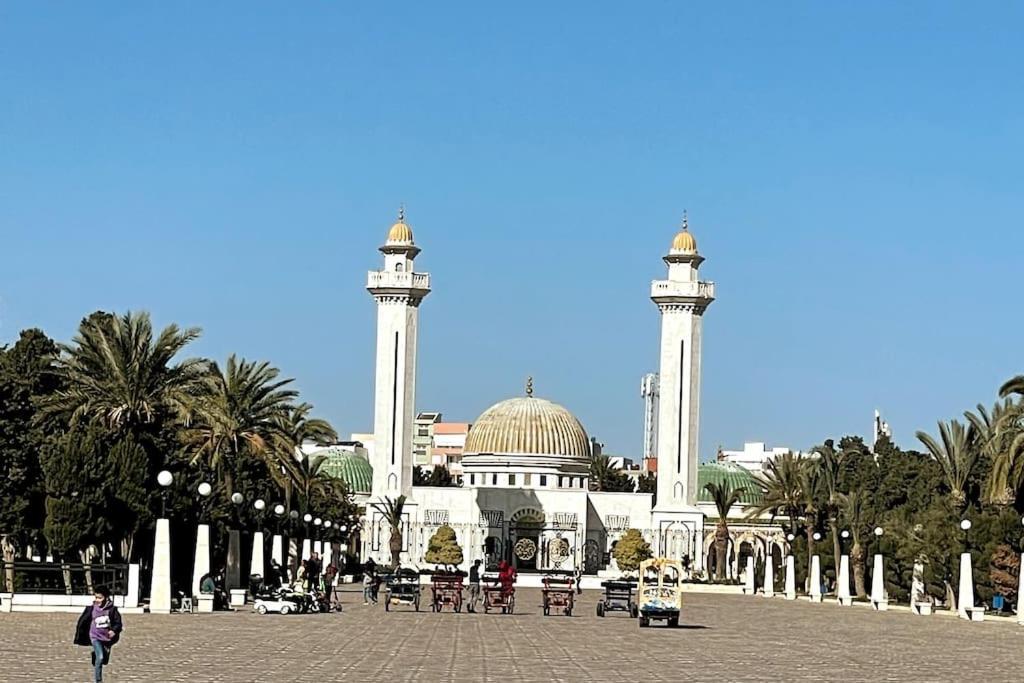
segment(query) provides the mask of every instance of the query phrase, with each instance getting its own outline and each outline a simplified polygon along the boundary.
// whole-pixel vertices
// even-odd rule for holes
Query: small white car
[[[300,608],[298,604],[290,600],[267,598],[256,598],[254,605],[254,611],[262,615],[271,612],[277,612],[285,615],[298,612]]]

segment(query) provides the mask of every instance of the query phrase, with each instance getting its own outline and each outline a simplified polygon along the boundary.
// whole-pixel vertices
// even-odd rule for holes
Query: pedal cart
[[[601,584],[605,591],[603,599],[598,602],[596,610],[598,617],[604,617],[608,612],[617,611],[627,612],[631,618],[637,618],[639,612],[637,604],[634,599],[635,595],[636,582],[627,580],[609,580]]]
[[[432,576],[431,585],[432,598],[431,607],[432,611],[439,612],[446,606],[450,606],[454,612],[460,612],[462,606],[463,576],[455,574],[436,574]]]
[[[421,591],[418,572],[410,569],[400,569],[387,578],[385,598],[385,611],[390,611],[392,606],[405,605],[414,607],[415,611],[419,611]]]
[[[638,601],[640,627],[649,627],[651,620],[664,620],[669,627],[678,627],[682,601],[682,565],[680,561],[663,558],[643,560],[639,568]]]
[[[574,580],[569,576],[550,575],[544,577],[542,590],[543,604],[543,614],[548,617],[553,610],[560,609],[564,616],[571,616],[574,605]]]
[[[511,614],[514,612],[515,600],[515,591],[514,587],[507,591],[499,582],[499,576],[495,574],[483,576],[484,583],[482,584],[484,612],[489,614],[492,610],[496,612],[500,610],[501,614]]]

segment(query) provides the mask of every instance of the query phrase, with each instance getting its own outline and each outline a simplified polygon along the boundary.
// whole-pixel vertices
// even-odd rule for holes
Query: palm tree
[[[716,581],[723,581],[726,577],[726,566],[729,537],[727,518],[732,507],[739,502],[742,494],[746,492],[746,487],[733,488],[726,480],[721,483],[710,482],[706,484],[704,488],[711,496],[717,510],[718,516],[715,537],[716,569]]]
[[[990,414],[981,403],[977,407],[977,414],[968,411],[964,413],[976,436],[977,446],[990,460],[991,467],[986,485],[986,497],[989,502],[999,505],[1008,505],[1014,502],[1015,494],[1024,479],[1024,425],[1024,405],[1007,396],[1002,403],[996,401]]]
[[[403,544],[402,529],[404,505],[407,499],[403,494],[394,499],[385,496],[383,501],[371,503],[371,506],[381,514],[384,520],[390,526],[390,533],[389,546],[393,571],[400,565],[400,556]]]
[[[869,493],[864,490],[858,489],[845,494],[839,493],[839,508],[845,523],[850,530],[852,541],[850,560],[855,586],[855,594],[859,597],[866,597],[865,564],[865,551],[862,543],[864,530],[870,526],[868,515],[870,499]]]
[[[273,448],[287,438],[285,431],[289,416],[294,409],[291,402],[297,395],[296,391],[284,388],[294,380],[278,379],[279,371],[265,362],[250,362],[231,354],[223,372],[216,364],[212,364],[208,390],[191,404],[191,417],[186,437],[192,451],[192,463],[205,459],[208,465],[218,473],[225,485],[226,495],[230,497],[234,490],[234,471],[237,458],[248,455],[264,458],[271,470],[274,469]]]
[[[302,444],[310,441],[320,444],[327,444],[337,440],[337,433],[326,420],[308,417],[313,407],[307,403],[302,403],[291,408],[276,419],[274,439],[274,446],[270,454],[272,462],[268,463],[270,473],[284,493],[286,504],[290,507],[294,490],[302,493],[301,506],[308,505],[309,493],[312,487],[317,486],[314,481],[331,477],[321,470],[326,459],[322,458],[319,462],[315,463],[304,455],[301,448]]]
[[[839,478],[844,452],[836,453],[831,441],[826,441],[823,447],[818,450],[819,458],[815,461],[809,461],[807,465],[816,467],[820,475],[821,510],[827,520],[833,543],[834,565],[838,571],[840,560],[841,551],[839,539],[838,518],[840,501]]]
[[[82,422],[96,421],[111,429],[138,434],[145,427],[153,424],[164,414],[179,415],[201,386],[208,367],[207,361],[189,358],[174,365],[173,360],[188,344],[201,334],[198,328],[180,329],[174,324],[165,327],[155,339],[150,314],[129,312],[120,317],[103,313],[96,313],[83,320],[71,345],[61,345],[62,354],[57,363],[57,371],[64,377],[65,385],[46,406],[47,411],[62,416],[73,427]]]
[[[971,447],[974,437],[972,428],[966,428],[955,419],[948,423],[938,422],[941,444],[925,432],[919,431],[915,434],[942,468],[954,504],[961,509],[966,505],[966,490],[967,484],[978,460],[978,449]]]
[[[804,510],[802,481],[803,459],[790,451],[768,461],[762,473],[754,477],[764,493],[762,499],[749,510],[747,517],[756,517],[769,512],[772,517],[781,516],[788,518],[791,530],[795,532],[797,520],[802,516]]]

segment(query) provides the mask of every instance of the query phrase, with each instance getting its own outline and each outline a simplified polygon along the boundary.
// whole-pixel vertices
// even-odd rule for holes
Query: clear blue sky
[[[702,458],[750,439],[803,448],[829,436],[867,432],[875,406],[883,410],[902,445],[915,444],[913,432],[993,398],[1000,382],[1024,369],[1022,300],[1024,111],[1022,5],[1006,3],[600,3],[84,3],[22,2],[0,6],[0,344],[33,325],[64,341],[90,310],[147,309],[157,320],[204,328],[193,353],[223,359],[230,351],[274,362],[342,433],[372,429],[373,302],[362,287],[401,201],[423,252],[416,267],[433,274],[435,291],[422,306],[418,409],[442,410],[448,420],[471,420],[491,403],[522,392],[525,375],[534,375],[538,394],[565,404],[613,452],[636,455],[641,443],[640,375],[657,367],[658,314],[647,293],[685,207],[705,258],[702,275],[717,282],[719,299],[705,315]]]

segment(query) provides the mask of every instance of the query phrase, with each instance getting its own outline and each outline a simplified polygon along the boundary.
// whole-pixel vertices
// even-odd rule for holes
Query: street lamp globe
[[[329,520],[324,520],[323,523],[324,528],[329,528],[332,526],[332,522]]]
[[[254,503],[254,508],[258,511],[263,511],[266,506],[264,499],[257,499]]]
[[[848,539],[851,533],[847,530],[842,530],[841,534],[840,534],[843,539]]]
[[[172,473],[166,470],[164,470],[158,473],[157,478],[158,484],[163,487],[169,487],[173,482],[173,477]]]
[[[346,525],[342,525],[338,527],[339,529],[339,531],[343,532],[347,531],[347,527]]]
[[[237,493],[232,494],[231,499],[232,503],[239,505],[243,503],[244,499],[241,493],[235,492]]]
[[[818,532],[814,532],[813,536],[812,536],[815,541],[817,541],[821,540],[821,534]]]
[[[316,526],[321,526],[322,522],[321,518],[318,517],[313,520],[313,524]]]
[[[212,487],[208,482],[203,482],[198,485],[198,492],[200,496],[206,497],[210,496],[212,492]]]
[[[795,540],[795,535],[791,533],[786,537],[789,542],[791,542]]]
[[[965,519],[960,522],[960,528],[965,531],[967,531],[972,527],[972,523],[969,519]]]
[[[295,520],[299,519],[299,512],[295,510],[290,510],[289,515],[290,519]]]
[[[308,523],[312,521],[313,517],[310,513],[306,513],[303,517],[304,522]]]
[[[282,516],[284,514],[285,510],[285,506],[281,504],[277,504],[274,508],[274,514],[278,516]]]
[[[874,528],[873,532],[876,537],[881,537],[885,531],[879,526]]]

